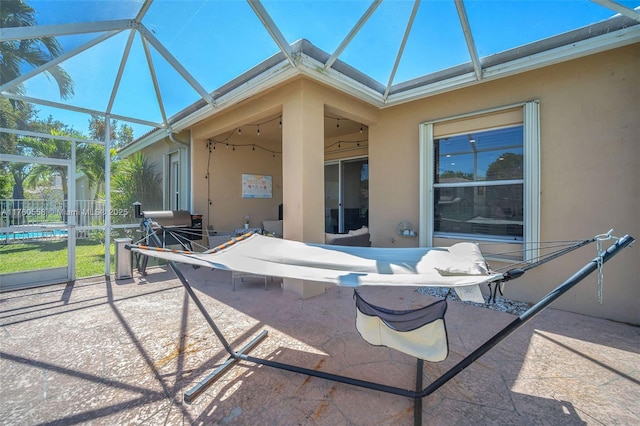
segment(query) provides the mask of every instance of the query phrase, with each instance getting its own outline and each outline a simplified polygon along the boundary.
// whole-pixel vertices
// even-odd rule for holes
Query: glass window
[[[539,241],[539,106],[537,100],[521,104],[429,122],[421,124],[421,131],[420,244],[424,246],[433,245],[435,238],[442,238],[469,240],[489,240],[524,243]],[[528,250],[522,255],[527,259],[536,255]]]
[[[494,237],[507,237],[511,239],[523,239],[523,125],[506,128],[496,129],[441,138],[433,140],[434,154],[434,204],[433,227],[436,236],[442,233],[467,234],[477,234]]]

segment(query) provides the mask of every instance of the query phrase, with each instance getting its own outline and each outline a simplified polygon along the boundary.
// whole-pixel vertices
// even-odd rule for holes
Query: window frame
[[[163,171],[162,175],[163,203],[164,208],[168,210],[188,210],[190,205],[189,178],[188,170],[190,169],[188,162],[189,158],[187,154],[188,150],[185,148],[179,148],[164,153],[162,157],[162,165]],[[172,190],[177,190],[177,193]]]
[[[434,205],[434,190],[435,186],[434,177],[435,168],[434,149],[434,126],[438,124],[444,124],[455,121],[463,125],[465,120],[483,121],[481,116],[489,114],[497,114],[518,108],[522,108],[523,143],[524,165],[523,182],[523,219],[524,223],[522,240],[515,241],[511,239],[471,234],[467,235],[453,234],[437,235],[437,238],[460,240],[489,241],[493,242],[522,244],[524,260],[530,261],[538,256],[535,243],[540,240],[540,135],[539,100],[525,102],[423,122],[419,126],[419,132],[420,182],[419,186],[420,198],[420,224],[419,245],[423,247],[432,246],[435,235],[433,219]],[[486,129],[500,128],[500,126],[489,125]],[[478,130],[469,128],[470,132]]]

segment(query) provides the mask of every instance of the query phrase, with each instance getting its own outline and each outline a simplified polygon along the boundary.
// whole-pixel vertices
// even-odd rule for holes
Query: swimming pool
[[[68,231],[63,229],[44,229],[37,231],[17,231],[0,233],[0,241],[6,242],[13,241],[35,240],[39,239],[52,238],[66,238]]]

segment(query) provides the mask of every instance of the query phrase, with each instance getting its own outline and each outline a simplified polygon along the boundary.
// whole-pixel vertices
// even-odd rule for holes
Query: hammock
[[[329,246],[275,239],[254,234],[248,234],[203,253],[197,253],[158,248],[162,245],[155,233],[150,236],[157,247],[130,245],[126,248],[144,255],[165,259],[229,355],[228,359],[184,395],[184,401],[189,404],[240,360],[346,384],[412,398],[414,402],[414,424],[422,425],[422,399],[433,393],[594,271],[601,271],[603,264],[625,247],[633,243],[634,239],[628,235],[618,239],[610,235],[611,231],[574,245],[562,253],[568,252],[591,241],[598,241],[598,256],[560,285],[427,386],[423,387],[423,360],[440,361],[446,358],[449,350],[444,319],[447,301],[440,301],[423,308],[405,311],[394,311],[367,303],[354,289],[356,301],[356,327],[366,341],[372,344],[393,347],[417,358],[416,382],[415,391],[302,367],[247,355],[268,335],[265,329],[237,352],[233,349],[176,264],[178,262],[201,266],[318,281],[327,281],[354,287],[362,285],[391,285],[444,286],[454,288],[463,297],[467,288],[479,292],[478,285],[482,283],[499,284],[522,275],[528,267],[546,262],[544,258],[527,267],[498,274],[489,271],[476,244],[461,243],[448,248],[393,249]],[[604,251],[600,247],[602,242],[613,237],[617,241]],[[144,220],[143,225],[150,231],[150,222]]]
[[[250,232],[213,249],[200,253],[137,245],[130,245],[131,250],[145,255],[171,261],[225,270],[337,284],[341,286],[356,287],[365,285],[404,286],[430,286],[454,288],[461,300],[485,303],[478,285],[503,280],[504,274],[491,272],[478,246],[472,243],[459,243],[447,248],[385,248],[355,247],[315,244],[272,238]]]
[[[417,358],[432,362],[444,361],[448,354],[448,342],[444,317],[447,307],[447,300],[441,300],[426,306],[415,309],[398,311],[376,306],[364,300],[356,289],[353,296],[356,300],[356,328],[365,341],[376,346],[386,346]]]

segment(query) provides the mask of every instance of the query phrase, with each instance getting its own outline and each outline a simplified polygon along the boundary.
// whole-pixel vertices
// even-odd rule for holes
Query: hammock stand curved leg
[[[310,369],[251,356],[247,353],[259,344],[267,335],[267,330],[263,331],[240,350],[234,351],[191,287],[188,281],[179,269],[175,261],[168,261],[169,266],[176,275],[199,310],[226,350],[229,354],[228,360],[184,394],[184,401],[190,403],[234,365],[241,360],[337,382],[407,397],[414,399],[414,422],[417,426],[422,424],[422,399],[430,395],[477,360],[483,355],[539,313],[614,256],[622,249],[630,245],[635,241],[633,237],[627,235],[619,239],[600,255],[592,260],[521,315],[503,328],[463,359],[424,388],[422,388],[423,364],[422,360],[418,358],[417,367],[416,389],[412,390],[353,378]]]

